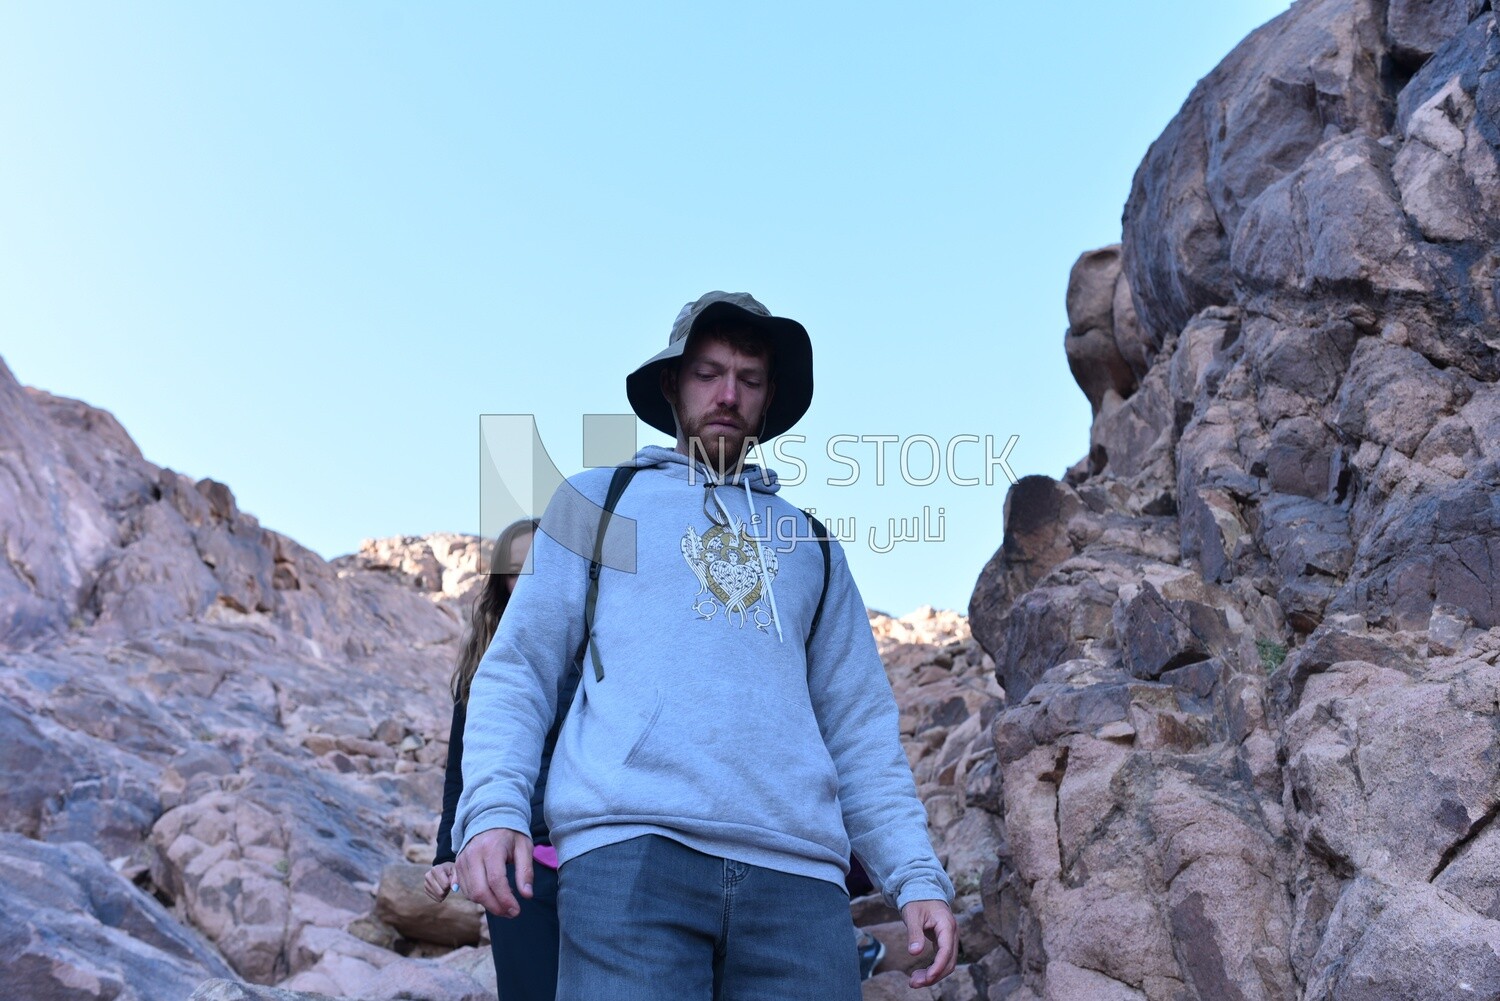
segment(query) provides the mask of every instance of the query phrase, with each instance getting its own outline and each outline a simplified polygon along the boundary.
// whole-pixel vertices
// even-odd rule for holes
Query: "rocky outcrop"
[[[380,873],[394,861],[431,858],[449,721],[447,679],[460,633],[461,599],[479,581],[480,539],[451,536],[369,543],[363,553],[329,564],[239,509],[229,488],[148,463],[113,417],[86,404],[21,387],[0,362],[0,674],[0,754],[8,779],[0,797],[0,837],[1,908],[11,932],[0,967],[32,997],[186,997],[198,983],[216,975],[270,985],[312,967],[341,949],[374,949],[403,964],[432,962],[393,951],[414,948],[372,916]],[[484,980],[446,965],[437,975],[483,994]],[[51,892],[38,895],[27,874],[39,875]],[[385,981],[418,976],[398,966]]]
[[[203,938],[177,922],[161,904],[113,870],[96,848],[76,842],[44,843],[13,833],[0,833],[0,912],[7,917],[0,930],[0,960],[8,995],[33,1001],[61,1001],[86,997],[107,997],[127,1001],[153,1001],[161,997],[185,997],[207,975],[229,976],[230,969]]]
[[[415,591],[443,604],[459,606],[480,586],[488,569],[491,553],[483,540],[473,535],[440,532],[426,535],[364,540],[358,552],[333,559],[329,565],[342,573],[361,570],[383,575],[399,586]]]
[[[995,968],[998,939],[980,891],[986,874],[1001,848],[1000,779],[996,750],[990,730],[1005,693],[996,685],[994,664],[971,635],[965,618],[953,612],[922,608],[898,620],[872,612],[871,626],[901,711],[899,729],[928,818],[929,831],[935,851],[954,882],[958,896],[953,907],[959,926],[959,968],[941,988],[948,1001],[968,1001],[985,997],[990,983],[1013,971]],[[890,996],[888,991],[905,992],[909,970],[931,963],[931,949],[914,958],[906,951],[906,934],[899,915],[874,895],[851,902],[855,922],[886,944],[886,954],[876,971],[882,975],[866,984],[866,998]]]
[[[1087,454],[1061,481],[1029,476],[1007,497],[1004,540],[974,589],[970,621],[1010,698],[993,727],[1003,788],[1003,848],[983,892],[1015,976],[990,998],[1314,999],[1318,1001],[1489,996],[1500,976],[1500,880],[1492,863],[1500,801],[1500,502],[1500,302],[1493,289],[1500,229],[1500,28],[1488,2],[1305,0],[1251,35],[1199,84],[1140,166],[1124,215],[1124,245],[1083,255],[1069,283],[1067,357],[1095,412]]]

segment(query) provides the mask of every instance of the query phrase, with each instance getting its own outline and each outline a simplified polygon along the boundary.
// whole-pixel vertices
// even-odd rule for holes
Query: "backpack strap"
[[[831,572],[831,546],[826,528],[810,511],[804,510],[803,512],[815,532],[821,548],[824,574],[822,588],[808,634],[808,647],[810,648],[812,640],[821,618],[827,594]]]
[[[589,582],[584,611],[585,627],[585,643],[589,651],[596,681],[603,681],[604,671],[593,637],[594,618],[598,593],[598,579],[602,564],[605,533],[619,499],[631,479],[640,469],[636,466],[620,466],[615,469],[608,488],[596,535],[594,549],[589,571]]]

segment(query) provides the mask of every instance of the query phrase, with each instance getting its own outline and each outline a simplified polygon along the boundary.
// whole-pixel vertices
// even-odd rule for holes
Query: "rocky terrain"
[[[1002,777],[1004,850],[982,889],[1018,977],[990,991],[990,999],[1218,1001],[1500,998],[1500,499],[1500,285],[1500,34],[1491,4],[1477,0],[1303,0],[1244,40],[1194,91],[1140,166],[1124,214],[1123,244],[1083,255],[1069,280],[1067,358],[1095,413],[1088,455],[1060,481],[1029,476],[1007,498],[1005,541],[977,582],[969,619],[1010,697],[993,730]]]
[[[375,890],[387,865],[432,850],[449,716],[445,682],[460,632],[459,608],[481,567],[478,540],[452,535],[378,545],[331,565],[239,510],[228,486],[190,478],[148,462],[108,412],[19,386],[0,362],[0,754],[8,780],[0,796],[0,891],[7,919],[0,935],[0,970],[30,998],[185,998],[210,975],[271,984],[377,947],[413,970],[390,978],[471,981],[435,961],[415,957],[372,917]]]
[[[149,462],[107,411],[20,386],[0,361],[0,755],[8,780],[0,795],[0,993],[30,1000],[180,1001],[196,996],[398,998],[468,1001],[494,997],[493,973],[479,908],[457,898],[434,908],[419,891],[436,833],[450,712],[447,685],[468,604],[489,556],[475,536],[445,535],[369,541],[358,554],[327,562],[242,512],[225,484],[188,478]],[[902,732],[931,811],[935,839],[961,888],[967,959],[994,948],[978,892],[997,850],[998,772],[988,729],[1001,699],[993,668],[959,615],[926,610],[899,620],[872,613],[872,625],[903,705]],[[858,918],[895,946],[901,934],[878,897],[859,902]],[[903,947],[890,949],[892,969],[910,967]]]

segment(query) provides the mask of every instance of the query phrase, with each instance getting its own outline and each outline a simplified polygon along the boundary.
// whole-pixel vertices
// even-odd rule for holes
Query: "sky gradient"
[[[1195,83],[1249,31],[1288,6],[1274,0],[1050,4],[726,4],[22,3],[0,6],[0,270],[0,354],[21,382],[111,410],[153,463],[229,483],[243,509],[329,558],[355,550],[364,537],[479,530],[479,414],[532,414],[559,470],[581,468],[581,415],[627,413],[623,377],[660,348],[679,307],[712,287],[747,292],[806,325],[813,339],[817,387],[812,409],[784,448],[809,466],[787,499],[858,526],[848,557],[867,604],[900,615],[923,603],[964,610],[977,573],[1000,543],[1006,481],[967,440],[931,486],[901,483],[899,442],[924,435],[944,446],[963,435],[1017,440],[1008,461],[1015,473],[1058,476],[1087,451],[1089,405],[1070,377],[1062,345],[1067,272],[1080,252],[1116,241],[1134,168]],[[941,509],[944,537],[874,552],[895,520]],[[860,440],[837,447],[860,464],[856,483],[824,450],[834,435],[888,435],[885,485],[875,484],[877,445]],[[929,475],[929,446],[910,448],[910,473]],[[638,443],[667,443],[641,424]]]

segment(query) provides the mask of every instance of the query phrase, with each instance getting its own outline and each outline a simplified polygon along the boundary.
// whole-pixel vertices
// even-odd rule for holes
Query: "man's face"
[[[758,434],[766,410],[774,394],[766,356],[745,355],[721,339],[691,339],[676,372],[664,371],[661,386],[676,412],[681,429],[677,450],[692,457],[706,455],[709,463],[722,473],[740,461],[746,437]],[[700,444],[689,444],[696,438]]]

